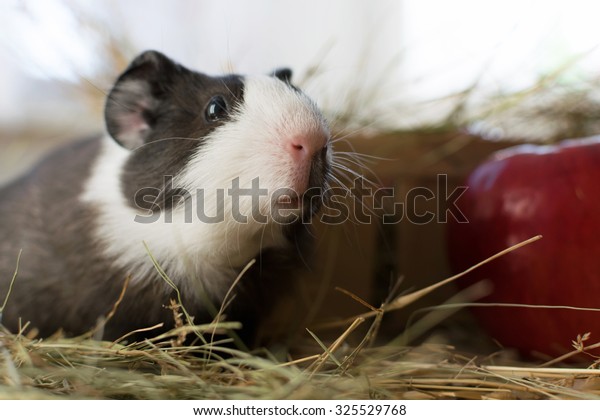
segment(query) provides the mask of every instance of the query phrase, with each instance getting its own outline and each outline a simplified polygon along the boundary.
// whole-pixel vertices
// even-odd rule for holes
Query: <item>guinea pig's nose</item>
[[[287,150],[295,161],[299,161],[310,160],[327,145],[328,138],[322,134],[300,135],[291,137],[286,144]]]

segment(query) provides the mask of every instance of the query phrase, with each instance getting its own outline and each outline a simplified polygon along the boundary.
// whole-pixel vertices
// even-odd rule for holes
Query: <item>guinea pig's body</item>
[[[255,324],[280,292],[290,288],[293,272],[304,264],[302,256],[309,241],[305,220],[317,210],[319,201],[313,190],[324,191],[330,169],[329,132],[323,117],[311,100],[290,84],[286,70],[271,76],[245,77],[233,75],[215,78],[188,70],[155,51],[140,55],[117,81],[108,97],[105,113],[108,135],[69,145],[46,158],[27,175],[0,190],[0,298],[6,294],[21,251],[17,277],[2,315],[2,323],[14,332],[27,321],[45,337],[60,329],[71,335],[87,332],[112,311],[128,278],[124,296],[103,328],[104,339],[115,339],[131,331],[163,323],[167,328],[173,325],[173,312],[165,307],[175,295],[174,288],[161,277],[153,259],[178,288],[186,311],[199,323],[210,321],[237,277],[252,259],[256,259],[231,294],[236,296],[227,308],[228,319],[242,322],[249,337]]]

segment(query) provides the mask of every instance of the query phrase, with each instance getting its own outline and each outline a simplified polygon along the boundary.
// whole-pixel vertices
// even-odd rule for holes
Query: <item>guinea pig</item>
[[[326,120],[314,102],[290,82],[291,72],[285,68],[263,76],[225,75],[217,78],[188,69],[156,51],[146,51],[133,60],[108,93],[105,109],[106,134],[71,144],[42,159],[29,173],[0,189],[0,303],[8,293],[19,253],[18,271],[1,318],[2,325],[15,332],[27,322],[43,337],[60,330],[71,336],[91,331],[103,318],[102,339],[115,340],[129,332],[163,323],[165,329],[174,326],[173,313],[167,306],[172,298],[179,299],[196,324],[210,322],[226,296],[236,296],[225,309],[225,319],[242,322],[245,339],[251,341],[257,325],[280,294],[292,288],[292,281],[311,245],[309,220],[322,203],[322,193],[329,183],[332,160],[330,133]]]

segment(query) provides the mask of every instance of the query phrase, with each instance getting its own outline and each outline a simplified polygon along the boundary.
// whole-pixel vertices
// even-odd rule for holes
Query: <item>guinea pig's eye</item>
[[[227,104],[225,100],[222,96],[215,96],[211,98],[206,109],[206,117],[208,121],[217,121],[226,117],[228,112]]]

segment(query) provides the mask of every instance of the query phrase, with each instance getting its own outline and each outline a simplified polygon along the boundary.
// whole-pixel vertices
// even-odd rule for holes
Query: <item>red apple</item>
[[[488,278],[493,284],[493,292],[486,298],[485,302],[542,305],[558,305],[593,308],[600,308],[600,137],[566,141],[554,146],[524,145],[511,148],[497,153],[473,171],[466,181],[468,189],[458,201],[458,206],[467,218],[469,223],[451,223],[448,233],[449,257],[455,270],[463,270],[506,248],[539,234],[543,235],[542,239],[495,260],[473,272],[466,280],[470,283]],[[571,342],[580,334],[591,332],[590,339],[585,344],[600,342],[600,312],[560,309],[498,308],[487,307],[475,309],[476,316],[491,335],[504,346],[516,348],[529,355],[538,352],[554,356],[573,350]]]

